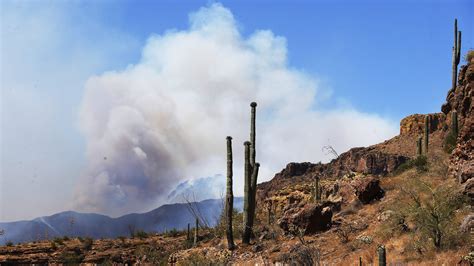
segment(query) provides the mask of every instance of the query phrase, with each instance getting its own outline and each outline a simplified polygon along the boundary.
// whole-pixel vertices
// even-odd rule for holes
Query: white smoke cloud
[[[234,161],[234,194],[242,195],[242,171],[243,143],[249,136],[249,102],[257,101],[257,159],[262,165],[259,181],[268,180],[290,161],[328,161],[321,148],[330,143],[340,152],[354,146],[369,145],[396,135],[396,125],[376,115],[362,113],[350,108],[338,108],[323,110],[317,105],[329,91],[319,87],[316,79],[288,65],[286,39],[267,30],[255,32],[247,37],[241,35],[231,12],[220,4],[213,4],[190,15],[189,30],[173,31],[150,37],[143,49],[141,61],[124,70],[108,72],[88,79],[80,113],[80,124],[87,141],[88,166],[78,185],[75,200],[78,209],[117,215],[132,211],[141,211],[158,206],[175,186],[184,180],[226,173],[225,136],[233,135]],[[217,196],[205,190],[202,195]]]

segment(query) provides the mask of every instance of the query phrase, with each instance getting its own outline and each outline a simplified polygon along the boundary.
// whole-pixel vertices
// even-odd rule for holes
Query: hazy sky
[[[259,103],[259,154],[262,165],[260,180],[267,180],[290,161],[324,161],[328,159],[319,148],[326,144],[332,144],[341,152],[355,145],[368,145],[396,135],[400,118],[413,113],[438,112],[450,85],[453,21],[456,16],[463,34],[462,53],[473,46],[474,4],[470,1],[360,1],[356,4],[351,1],[225,1],[218,3],[206,1],[23,1],[1,1],[1,104],[0,221],[28,219],[72,208],[118,215],[131,211],[144,211],[163,203],[169,191],[185,180],[221,174],[225,167],[222,158],[226,135],[233,135],[236,154],[236,172],[240,171],[242,143],[248,134],[248,102],[256,99]],[[236,195],[240,193],[241,178],[236,177]]]

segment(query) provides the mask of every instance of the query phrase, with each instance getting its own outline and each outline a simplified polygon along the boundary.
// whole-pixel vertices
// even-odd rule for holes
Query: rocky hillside
[[[474,195],[473,141],[474,136],[473,113],[474,62],[472,58],[459,72],[458,86],[448,92],[446,103],[442,107],[440,113],[411,115],[400,121],[400,134],[390,140],[368,147],[354,148],[338,156],[328,164],[300,163],[290,163],[270,181],[258,185],[257,196],[258,209],[251,245],[242,245],[239,240],[242,217],[236,213],[234,219],[234,231],[237,238],[237,248],[232,251],[227,250],[222,224],[214,228],[201,229],[197,234],[196,245],[186,231],[155,235],[145,235],[129,238],[102,240],[66,239],[0,247],[0,263],[84,262],[89,263],[140,263],[188,265],[226,264],[241,265],[354,265],[376,265],[378,251],[385,250],[387,262],[393,265],[473,265],[474,255],[469,244],[469,233],[474,229],[474,217],[472,206]],[[457,115],[457,126],[455,132],[452,121]]]

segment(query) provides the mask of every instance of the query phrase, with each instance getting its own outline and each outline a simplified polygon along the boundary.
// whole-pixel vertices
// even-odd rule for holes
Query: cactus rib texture
[[[227,171],[226,194],[226,203],[225,207],[226,219],[226,233],[227,237],[228,249],[231,250],[235,248],[233,237],[232,224],[233,202],[233,192],[232,187],[233,179],[232,181],[233,175],[233,166],[232,143],[232,137],[229,136],[226,138],[227,142]]]

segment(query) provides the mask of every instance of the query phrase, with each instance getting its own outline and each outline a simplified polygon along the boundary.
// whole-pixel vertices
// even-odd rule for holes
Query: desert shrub
[[[168,265],[168,260],[169,254],[163,247],[157,246],[143,245],[141,245],[136,248],[134,255],[140,258],[146,257],[146,261],[142,262],[145,264],[158,265]]]
[[[376,233],[382,240],[389,240],[391,237],[399,235],[404,233],[408,231],[408,225],[406,224],[406,220],[407,218],[405,212],[396,211],[392,211],[390,215],[387,220],[382,222],[382,223],[377,230]]]
[[[63,238],[63,241],[68,241],[71,239],[67,236],[63,236],[62,240]]]
[[[82,237],[77,237],[77,239],[81,242],[85,241],[84,240]]]
[[[447,135],[444,140],[444,143],[443,148],[446,153],[451,154],[451,153],[454,149],[456,146],[457,137],[455,133],[451,130]]]
[[[12,241],[8,241],[7,243],[6,241],[6,246],[9,247],[13,246],[13,242]]]
[[[422,155],[415,157],[415,159],[411,159],[407,161],[402,164],[394,171],[394,175],[397,175],[402,173],[410,169],[416,168],[415,169],[419,172],[426,172],[428,169],[428,161],[426,156]]]
[[[180,231],[175,228],[171,229],[171,230],[166,232],[165,235],[165,236],[170,237],[175,237],[180,235],[181,233]]]
[[[141,239],[146,238],[148,237],[148,233],[142,230],[138,230],[134,233],[133,237],[136,237]]]
[[[233,210],[232,223],[233,233],[234,239],[240,239],[242,235],[243,219],[243,213],[234,208]],[[219,220],[217,224],[214,228],[215,234],[216,236],[225,237],[226,233],[226,219],[225,215],[224,210],[223,210],[220,216]]]
[[[93,239],[89,237],[86,237],[83,242],[83,247],[85,250],[89,250],[92,249],[93,243]]]
[[[64,245],[64,242],[62,238],[58,237],[57,237],[53,239],[53,243],[54,242],[59,245]]]
[[[413,245],[420,245],[427,249],[431,248],[426,244],[431,242],[431,247],[447,249],[461,245],[465,241],[465,237],[458,230],[460,223],[459,219],[456,219],[456,211],[461,208],[466,204],[466,200],[464,196],[456,190],[455,186],[445,184],[435,187],[417,178],[413,178],[402,187],[393,208],[394,214],[392,218],[386,224],[400,231],[406,230],[406,224],[413,224],[414,226],[411,231],[414,241],[412,241]],[[416,247],[415,250],[421,252],[422,248]]]
[[[83,261],[85,256],[82,254],[81,254],[79,250],[64,250],[59,256],[60,261],[65,264],[70,264],[79,265]]]
[[[349,242],[350,228],[347,226],[342,226],[338,228],[336,228],[335,232],[341,244],[344,244]]]
[[[216,258],[210,258],[199,252],[192,252],[186,257],[176,263],[176,265],[181,265],[186,266],[190,265],[195,266],[207,265],[211,266],[216,265],[227,265],[228,263],[228,257],[226,256],[220,256]]]
[[[122,242],[125,242],[126,238],[127,237],[122,236],[118,236],[120,237],[116,237]]]
[[[295,265],[306,265],[310,266],[315,265],[320,265],[320,253],[319,249],[312,248],[302,244],[298,244],[291,248],[290,252],[281,254],[277,259],[279,263],[280,262],[284,264]]]

